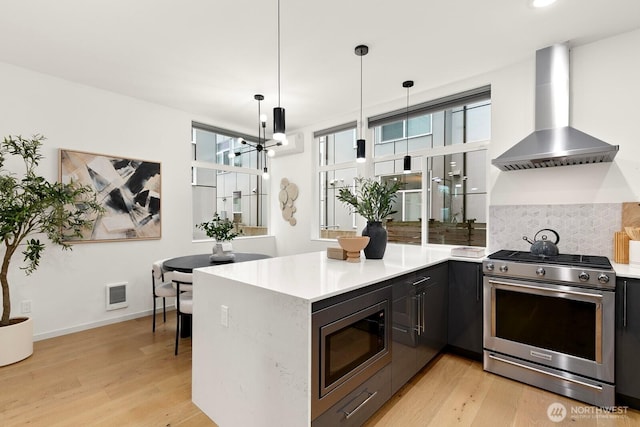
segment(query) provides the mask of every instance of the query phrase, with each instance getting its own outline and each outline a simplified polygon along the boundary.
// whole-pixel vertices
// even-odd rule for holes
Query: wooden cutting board
[[[629,236],[623,231],[620,232],[616,232],[614,238],[614,262],[621,264],[629,264]]]
[[[622,230],[624,230],[624,227],[630,226],[631,227],[640,227],[640,202],[626,202],[622,204]]]

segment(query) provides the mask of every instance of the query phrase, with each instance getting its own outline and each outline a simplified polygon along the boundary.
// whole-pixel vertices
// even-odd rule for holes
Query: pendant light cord
[[[277,46],[278,44],[277,54],[278,58],[277,59],[278,64],[277,68],[278,80],[278,107],[280,107],[280,51],[280,0],[278,0],[277,5]]]
[[[363,113],[363,57],[361,54],[360,59],[361,59],[360,76],[360,120],[359,127],[360,139],[363,139],[362,135]]]
[[[407,86],[407,98],[406,117],[406,140],[407,156],[409,152],[408,142],[409,132],[409,94],[410,86]]]

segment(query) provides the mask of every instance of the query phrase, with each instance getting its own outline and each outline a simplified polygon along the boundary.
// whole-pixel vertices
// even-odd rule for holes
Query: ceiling
[[[392,2],[377,0],[280,0],[281,36],[281,106],[286,108],[288,131],[354,114],[354,120],[360,109],[360,58],[354,54],[355,45],[368,44],[369,54],[363,57],[363,96],[364,108],[407,97],[401,81],[412,79],[417,93],[532,58],[536,49],[567,40],[572,47],[640,27],[640,0],[561,0],[545,10],[531,9],[525,0],[397,0]],[[25,0],[0,2],[0,61],[182,110],[206,119],[211,124],[244,132],[257,128],[257,105],[253,94],[264,93],[263,112],[270,112],[278,100],[277,53],[277,0]]]

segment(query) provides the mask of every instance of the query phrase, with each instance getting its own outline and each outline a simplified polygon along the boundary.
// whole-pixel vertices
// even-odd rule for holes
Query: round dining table
[[[177,271],[187,273],[192,273],[194,269],[222,264],[243,262],[269,258],[271,257],[265,254],[251,253],[234,253],[234,259],[221,261],[210,261],[210,253],[206,254],[201,254],[189,255],[168,259],[163,262],[163,269],[170,271]]]
[[[199,268],[231,263],[243,262],[271,258],[268,255],[255,253],[234,253],[234,257],[232,260],[218,261],[210,261],[210,253],[205,254],[197,254],[184,256],[168,259],[163,262],[163,269],[169,271],[177,271],[187,273],[192,273],[194,269]],[[191,316],[182,316],[180,336],[187,339],[191,334]]]

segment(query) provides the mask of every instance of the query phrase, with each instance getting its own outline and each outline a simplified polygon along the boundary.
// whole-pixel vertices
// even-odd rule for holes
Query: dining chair
[[[166,297],[174,297],[177,295],[177,291],[169,277],[167,277],[170,273],[163,270],[163,260],[159,260],[152,263],[152,281],[153,303],[153,322],[152,331],[155,332],[156,326],[156,308],[157,298],[162,298],[163,308],[163,320],[166,324]]]
[[[180,326],[184,316],[191,316],[193,312],[193,292],[192,294],[193,286],[192,273],[188,273],[173,271],[172,274],[172,280],[176,287],[176,306],[177,316],[175,344],[175,355],[178,356],[178,348],[180,337]]]

